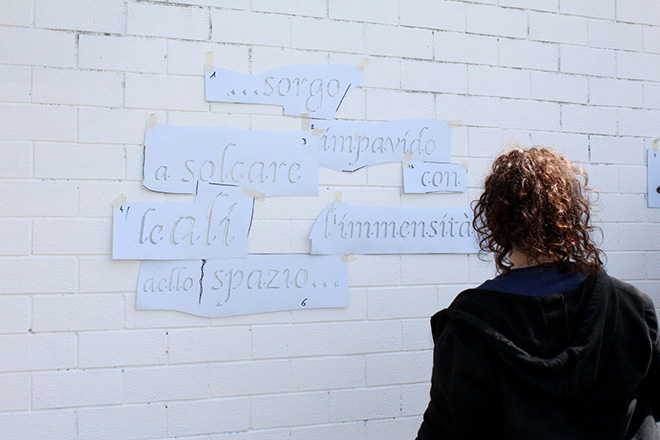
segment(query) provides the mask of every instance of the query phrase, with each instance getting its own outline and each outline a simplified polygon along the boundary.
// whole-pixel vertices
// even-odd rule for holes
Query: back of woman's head
[[[587,177],[583,170],[574,166],[565,158],[551,150],[543,148],[515,149],[498,157],[493,163],[490,175],[486,178],[484,192],[475,204],[473,225],[478,236],[481,250],[494,253],[498,271],[506,273],[512,268],[508,256],[513,248],[526,253],[532,262],[541,263],[552,261],[566,267],[573,263],[578,271],[587,274],[595,273],[602,265],[601,252],[595,245],[591,233],[595,228],[590,224],[590,203],[587,196]]]

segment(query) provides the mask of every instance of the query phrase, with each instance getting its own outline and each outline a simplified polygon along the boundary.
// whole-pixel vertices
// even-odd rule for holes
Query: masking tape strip
[[[338,192],[335,192],[334,199],[335,202],[342,202],[342,193],[340,191],[336,191]]]
[[[246,196],[251,197],[252,197],[257,200],[263,201],[266,196],[266,194],[262,192],[249,188],[245,187],[241,187],[241,193]]]
[[[205,55],[205,73],[207,74],[211,74],[215,70],[214,65],[214,53],[212,52],[206,52]]]
[[[469,163],[468,161],[463,161],[461,164],[461,168],[468,169]]]
[[[410,167],[410,164],[412,160],[413,154],[413,152],[411,151],[407,151],[409,152],[406,152],[403,163],[404,167]]]
[[[158,119],[156,115],[152,113],[149,117],[146,128],[147,130],[155,128],[158,121]]]
[[[311,137],[315,137],[320,136],[324,133],[325,130],[321,129],[313,129],[312,132]]]
[[[115,210],[119,208],[127,199],[127,197],[122,193],[112,202],[112,206]]]
[[[301,121],[301,127],[303,131],[309,130],[310,128],[310,121],[309,114],[306,113],[301,115],[302,116]]]
[[[355,255],[351,253],[351,254],[342,255],[341,258],[342,262],[347,263],[351,262],[357,259]]]
[[[458,120],[447,121],[447,125],[450,127],[464,126],[464,123],[462,119],[456,119]]]
[[[365,58],[356,66],[356,70],[360,71],[358,72],[363,72],[370,64],[370,60],[369,62],[368,58]]]
[[[660,138],[655,138],[653,141],[653,147],[654,155],[656,155],[656,156],[660,153],[660,149],[659,145],[660,141]]]

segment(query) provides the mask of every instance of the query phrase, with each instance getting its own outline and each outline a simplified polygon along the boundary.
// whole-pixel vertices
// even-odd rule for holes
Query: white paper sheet
[[[660,208],[660,153],[656,154],[653,149],[649,149],[648,152],[647,169],[648,175],[647,179],[648,185],[648,207]]]
[[[198,193],[194,202],[125,201],[113,211],[113,259],[148,259],[163,260],[217,258],[238,258],[247,256],[248,233],[251,223],[254,199],[242,194],[240,188],[222,185],[200,184]]]
[[[213,72],[206,74],[206,101],[238,103],[271,104],[284,106],[284,114],[296,116],[307,114],[312,118],[325,119],[332,119],[346,96],[363,81],[363,74],[352,65],[295,65],[277,68],[258,75],[244,74],[215,67]]]
[[[439,208],[406,208],[362,206],[331,202],[317,217],[310,234],[312,254],[400,254],[423,253],[477,253],[475,233],[472,227],[472,211],[467,207]]]
[[[244,259],[169,261],[144,261],[141,265],[137,293],[137,309],[177,310],[205,317],[218,317],[254,313],[312,308],[347,307],[349,295],[347,265],[337,256],[287,255],[250,255]]]
[[[322,121],[313,121],[312,128],[325,130],[321,138],[320,166],[340,171],[354,171],[364,166],[382,163],[403,161],[407,152],[412,151],[414,160],[423,161],[450,162],[451,129],[445,120],[430,119],[406,119],[386,122]]]
[[[197,181],[227,184],[247,187],[269,195],[318,195],[320,136],[312,136],[312,130],[297,132],[274,132],[254,131],[223,127],[202,127],[156,124],[155,128],[146,129],[144,157],[144,186],[153,191],[194,194]]]
[[[407,166],[403,165],[403,183],[404,193],[440,193],[463,192],[467,191],[467,169],[458,164],[423,161],[413,161]]]

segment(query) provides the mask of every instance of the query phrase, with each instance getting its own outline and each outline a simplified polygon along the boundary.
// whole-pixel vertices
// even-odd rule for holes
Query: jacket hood
[[[579,288],[565,293],[539,297],[512,294],[482,289],[470,289],[461,293],[448,309],[441,311],[432,318],[434,339],[448,322],[462,326],[469,332],[475,333],[489,353],[488,357],[498,360],[510,372],[533,389],[565,398],[571,397],[594,384],[613,351],[621,351],[626,341],[618,336],[622,330],[619,325],[621,311],[619,295],[613,279],[602,272],[587,278]],[[641,380],[645,373],[645,360],[636,365],[629,365],[619,380],[631,382]],[[651,343],[643,332],[632,332],[647,341],[649,356]],[[646,351],[644,341],[642,341],[630,350]],[[505,316],[500,312],[492,314],[493,310],[506,310]]]

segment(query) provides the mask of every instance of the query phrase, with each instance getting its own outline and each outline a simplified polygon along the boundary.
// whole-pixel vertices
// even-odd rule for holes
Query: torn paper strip
[[[244,74],[215,67],[212,72],[205,74],[206,94],[207,101],[238,103],[265,104],[283,105],[285,115],[301,116],[307,114],[310,118],[325,119],[332,119],[346,96],[363,81],[363,73],[351,65],[295,65],[277,68],[261,74],[254,75]]]
[[[319,178],[319,151],[320,137],[312,137],[312,130],[297,132],[275,131],[271,132],[243,130],[225,127],[201,127],[158,124],[154,128],[146,131],[144,157],[144,186],[152,191],[194,194],[198,181],[242,186],[270,196],[281,195],[317,195]]]
[[[250,255],[245,259],[199,260],[161,262],[157,261],[144,261],[141,266],[137,292],[137,309],[177,310],[205,317],[217,317],[274,311],[313,308],[347,307],[349,294],[347,265],[337,256],[288,255]]]
[[[407,208],[362,206],[331,202],[318,216],[312,228],[310,235],[312,254],[330,254],[335,255],[352,254],[473,253],[477,252],[475,233],[472,227],[472,211],[467,207],[439,208]]]
[[[403,165],[403,183],[404,193],[440,193],[463,192],[467,191],[467,169],[458,164],[421,161],[413,161],[407,166]]]
[[[325,130],[321,137],[320,151],[320,166],[340,171],[354,171],[364,166],[390,162],[401,162],[412,153],[412,160],[423,161],[450,162],[451,130],[446,121],[431,119],[406,119],[386,122],[321,121],[314,121],[311,128]]]
[[[221,258],[238,258],[247,256],[248,233],[252,217],[254,198],[243,195],[240,188],[221,185],[200,184],[198,194],[193,202],[126,201],[113,211],[113,259],[150,259],[159,260]]]

